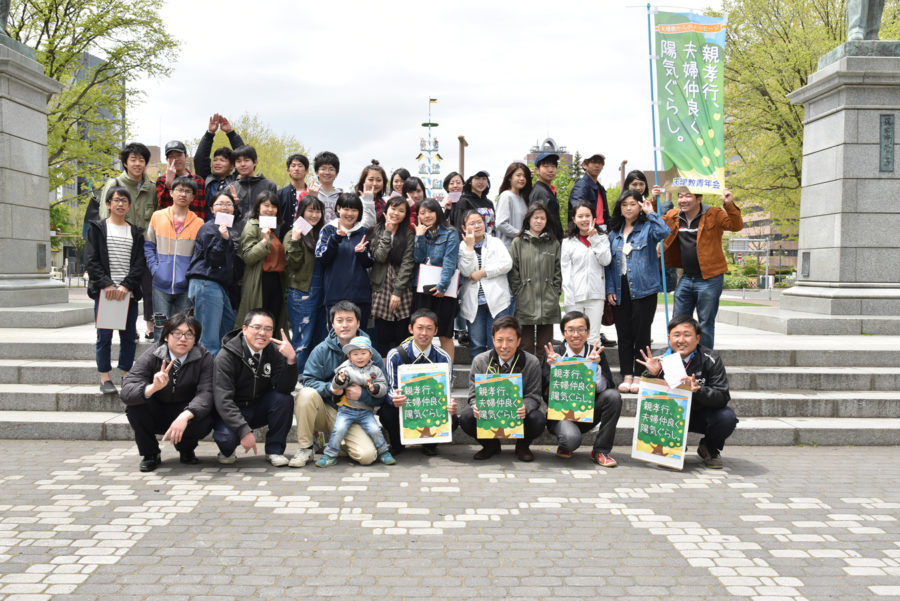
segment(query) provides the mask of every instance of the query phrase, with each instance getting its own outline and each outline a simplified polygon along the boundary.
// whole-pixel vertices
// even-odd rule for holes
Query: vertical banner
[[[570,421],[592,423],[593,417],[595,396],[597,364],[589,359],[565,359],[554,363],[551,367],[547,418],[551,420]]]
[[[635,421],[632,451],[633,458],[677,469],[683,468],[688,432],[692,392],[681,387],[670,389],[664,380],[641,378]]]
[[[433,443],[452,442],[451,429],[451,417],[448,406],[451,385],[450,380],[450,365],[446,363],[400,365],[397,370],[400,389],[408,399],[400,410],[401,425],[401,444],[406,445]]]
[[[524,438],[524,427],[523,420],[517,416],[518,409],[523,406],[523,383],[521,374],[498,375],[490,374],[475,374],[475,403],[480,415],[477,419],[476,434],[478,439],[515,439]]]
[[[726,18],[692,14],[657,12],[655,20],[655,36],[657,105],[664,172],[667,184],[673,186],[687,186],[693,193],[722,195],[725,186],[724,123],[724,74]]]

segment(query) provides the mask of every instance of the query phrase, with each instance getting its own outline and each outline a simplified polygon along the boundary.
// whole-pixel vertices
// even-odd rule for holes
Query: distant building
[[[532,165],[538,154],[546,152],[557,153],[560,157],[560,162],[565,161],[567,165],[573,165],[573,155],[567,152],[566,147],[558,145],[554,139],[547,137],[542,143],[532,146],[524,160]]]

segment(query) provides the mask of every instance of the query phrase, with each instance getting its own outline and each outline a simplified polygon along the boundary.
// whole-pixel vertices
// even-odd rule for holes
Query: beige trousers
[[[294,409],[297,425],[297,435],[300,448],[312,448],[314,432],[319,431],[325,433],[326,441],[334,425],[337,414],[337,409],[324,402],[316,390],[309,387],[305,387],[296,393],[294,401]],[[341,455],[346,454],[353,460],[362,465],[368,465],[374,462],[377,457],[375,445],[366,432],[357,424],[353,424],[349,429],[341,445]]]

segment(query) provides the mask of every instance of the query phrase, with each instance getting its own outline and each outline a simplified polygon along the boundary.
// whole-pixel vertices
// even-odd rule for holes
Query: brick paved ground
[[[454,445],[432,459],[408,450],[394,467],[361,467],[344,461],[334,468],[274,469],[258,456],[225,468],[214,464],[212,444],[201,445],[202,469],[181,467],[170,447],[164,451],[165,464],[153,474],[140,474],[133,445],[114,443],[1,440],[0,455],[0,601],[81,600],[381,599],[559,599],[564,598],[816,600],[900,599],[900,448],[727,448],[723,471],[706,470],[692,457],[683,473],[671,472],[627,459],[625,449],[614,450],[622,465],[614,470],[595,469],[582,449],[571,461],[559,460],[543,447],[534,464],[517,463],[509,450],[488,463],[470,463],[473,448]]]

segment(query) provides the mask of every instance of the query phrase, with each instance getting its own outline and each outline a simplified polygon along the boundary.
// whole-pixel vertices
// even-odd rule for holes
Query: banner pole
[[[651,11],[651,4],[647,3],[648,53],[651,101],[651,112],[653,144],[654,174],[654,186],[658,186],[658,157],[656,127],[656,108],[653,73],[654,73],[654,62],[652,38]],[[668,295],[664,251],[664,241],[659,243],[659,247],[661,266],[661,275],[664,298],[664,305],[667,327],[670,320],[669,316]],[[660,196],[655,196],[657,213],[662,217]]]

